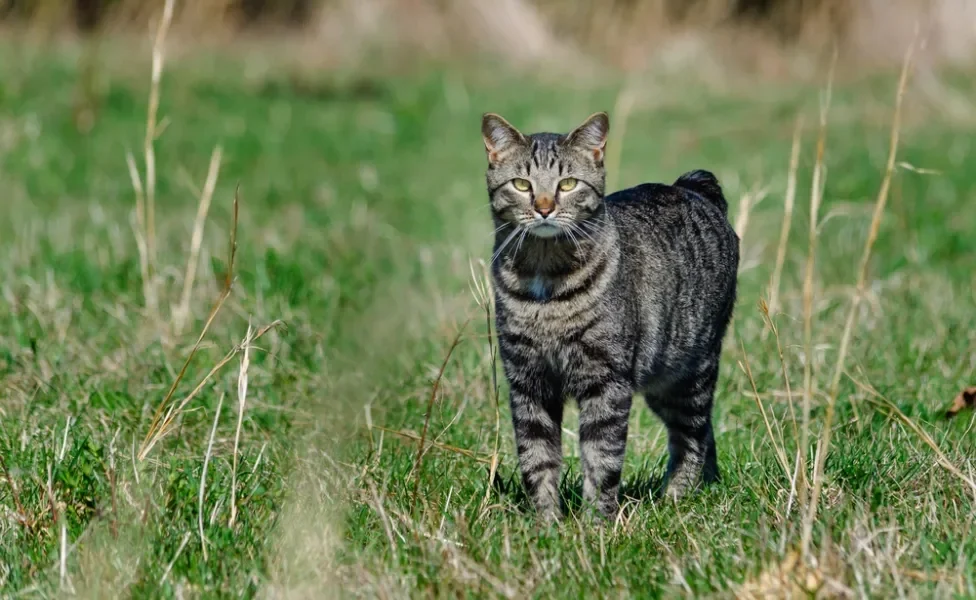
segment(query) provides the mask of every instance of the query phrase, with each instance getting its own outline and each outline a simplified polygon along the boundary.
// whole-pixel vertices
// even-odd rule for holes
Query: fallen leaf
[[[952,418],[965,409],[973,409],[976,405],[976,386],[972,386],[964,389],[961,392],[954,400],[952,405],[946,412],[946,418]]]

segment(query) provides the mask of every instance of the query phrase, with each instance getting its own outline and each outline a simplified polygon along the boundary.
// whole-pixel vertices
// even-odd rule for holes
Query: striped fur
[[[727,206],[716,178],[704,170],[685,174],[672,185],[645,184],[604,197],[603,151],[610,122],[601,112],[567,135],[544,133],[525,136],[497,115],[485,115],[482,128],[489,161],[486,177],[497,236],[492,261],[500,352],[511,391],[512,415],[523,482],[537,510],[550,519],[560,515],[561,422],[565,398],[574,397],[580,408],[579,440],[584,474],[584,500],[609,517],[616,513],[632,398],[638,391],[669,429],[669,460],[663,492],[677,498],[703,481],[719,479],[711,414],[722,342],[735,302],[739,242],[726,217]],[[534,209],[539,195],[552,194],[556,209],[545,219]],[[569,177],[577,181],[569,192],[559,186]]]

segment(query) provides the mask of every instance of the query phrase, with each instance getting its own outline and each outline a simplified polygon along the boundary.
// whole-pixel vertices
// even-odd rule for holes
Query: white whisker
[[[512,226],[513,224],[509,222],[504,222],[499,227],[495,228],[492,232],[488,233],[485,237],[493,236],[497,234],[503,229],[508,226]]]
[[[523,228],[517,226],[508,236],[493,255],[489,263],[490,267],[501,254],[505,248],[511,241]]]
[[[577,257],[581,259],[583,252],[581,247],[578,241],[573,232],[573,228],[570,226],[564,230],[574,245],[576,249]]]
[[[524,229],[517,243],[515,248],[514,253],[517,256],[522,244],[528,233],[528,229]]]
[[[582,227],[582,224],[570,222],[569,225],[570,229],[578,233],[586,240],[590,242],[595,242],[595,238],[593,236],[591,232],[589,232]]]

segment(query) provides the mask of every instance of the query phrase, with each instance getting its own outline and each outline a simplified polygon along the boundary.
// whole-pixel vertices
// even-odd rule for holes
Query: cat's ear
[[[609,118],[606,112],[599,112],[590,116],[578,127],[566,136],[566,143],[592,154],[593,159],[598,163],[603,161],[605,148],[609,130]]]
[[[502,160],[507,153],[518,145],[522,145],[527,143],[524,135],[502,117],[493,113],[485,113],[482,120],[482,133],[489,163],[495,164]]]

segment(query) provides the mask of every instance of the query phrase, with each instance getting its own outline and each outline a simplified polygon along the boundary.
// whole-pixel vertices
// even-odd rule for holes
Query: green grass
[[[365,87],[348,75],[319,74],[296,86],[287,69],[249,69],[242,58],[192,57],[171,66],[164,80],[161,113],[169,120],[157,143],[160,316],[145,310],[125,150],[141,155],[149,72],[144,61],[112,58],[98,74],[96,127],[84,135],[72,123],[79,65],[71,48],[24,51],[8,44],[0,68],[0,453],[9,472],[0,474],[0,591],[5,595],[166,597],[376,595],[546,597],[728,595],[781,563],[799,544],[801,519],[763,423],[742,367],[747,360],[791,462],[796,450],[776,345],[759,312],[776,253],[794,117],[806,115],[797,205],[782,286],[783,312],[776,316],[793,391],[799,396],[803,371],[802,284],[818,90],[801,84],[719,91],[703,83],[664,78],[644,94],[626,125],[612,122],[611,140],[623,138],[620,184],[671,180],[690,168],[712,168],[722,179],[736,216],[740,196],[761,185],[770,195],[752,210],[742,245],[739,304],[726,348],[715,413],[723,482],[676,505],[649,499],[646,489],[663,472],[665,449],[662,427],[643,406],[633,413],[623,488],[631,499],[617,523],[601,526],[581,518],[578,449],[566,433],[568,519],[556,528],[537,525],[521,493],[501,374],[497,424],[491,353],[483,311],[472,298],[469,261],[488,257],[491,227],[485,203],[479,117],[497,111],[525,130],[566,129],[597,109],[612,109],[622,81],[544,81],[473,70],[442,69],[375,78]],[[910,92],[900,160],[939,174],[898,170],[870,267],[870,283],[846,367],[852,378],[874,388],[928,433],[956,466],[973,478],[976,447],[972,412],[946,422],[941,415],[962,384],[973,384],[976,154],[962,127]],[[844,378],[814,540],[824,595],[846,590],[858,596],[962,597],[976,595],[976,543],[972,489],[938,465],[937,455],[880,402]],[[891,74],[837,86],[828,135],[814,321],[814,435],[823,417],[828,384],[884,164],[896,77]],[[141,462],[136,456],[155,409],[179,371],[219,291],[219,272],[225,268],[233,193],[239,183],[241,203],[235,288],[176,392],[180,398],[254,325],[285,321],[253,347],[237,477],[238,520],[229,526],[238,361],[232,361],[178,417],[176,429]],[[170,312],[181,291],[197,200],[211,151],[219,143],[225,156],[205,235],[190,327],[175,332]],[[448,362],[429,419],[431,447],[416,467],[417,442],[379,429],[421,433],[435,377],[461,325],[471,319]],[[220,395],[226,394],[208,469],[204,507],[205,560],[198,529],[198,494],[210,430]],[[485,460],[497,450],[501,465],[492,483]],[[575,413],[570,409],[565,429],[575,431]]]

